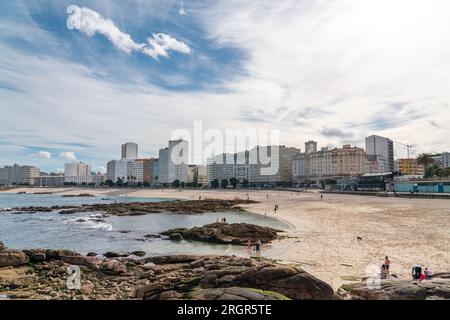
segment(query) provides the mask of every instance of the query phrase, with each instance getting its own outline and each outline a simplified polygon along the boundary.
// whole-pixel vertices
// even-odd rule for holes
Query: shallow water
[[[164,213],[141,216],[125,217],[114,216],[103,218],[97,213],[79,213],[71,215],[60,215],[56,212],[14,215],[10,213],[0,213],[0,239],[7,247],[20,249],[29,248],[63,248],[72,250],[82,253],[94,252],[102,254],[108,251],[123,252],[128,252],[140,250],[145,251],[149,256],[158,255],[187,253],[194,254],[245,254],[245,248],[228,245],[221,245],[209,244],[187,241],[176,242],[160,239],[153,239],[141,241],[146,234],[156,234],[172,228],[200,226],[213,222],[225,216],[228,223],[235,223],[244,222],[287,230],[289,226],[275,219],[254,214],[237,212],[219,213],[193,214],[189,215]],[[0,193],[0,207],[34,206],[43,205],[80,204],[102,202],[99,198],[64,198],[53,195],[16,195],[5,197]],[[143,198],[147,202],[164,200],[157,198]],[[140,201],[136,198],[127,198],[128,201]],[[13,202],[14,197],[17,202]]]

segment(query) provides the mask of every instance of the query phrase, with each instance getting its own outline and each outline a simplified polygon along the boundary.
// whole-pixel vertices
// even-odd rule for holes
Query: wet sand
[[[198,190],[193,191],[134,189],[109,190],[105,189],[55,188],[51,191],[66,194],[90,193],[101,196],[125,194],[131,197],[149,197],[195,199],[202,198],[232,199],[236,197],[243,199],[249,198],[260,202],[245,206],[248,211],[278,218],[293,226],[288,233],[292,238],[273,242],[271,249],[266,252],[269,257],[299,263],[307,271],[330,284],[336,289],[343,283],[353,279],[358,280],[366,275],[366,268],[375,265],[378,269],[384,261],[384,256],[388,255],[391,261],[391,273],[396,273],[401,278],[409,278],[412,265],[418,264],[431,268],[435,273],[450,270],[450,200],[390,198],[367,196],[324,194],[324,199],[320,200],[320,194],[315,192],[302,193],[282,191]],[[42,192],[42,189],[22,189],[28,193]],[[274,214],[274,205],[279,205],[279,210]],[[20,192],[21,188],[6,192]],[[358,241],[356,237],[361,237],[363,241]]]

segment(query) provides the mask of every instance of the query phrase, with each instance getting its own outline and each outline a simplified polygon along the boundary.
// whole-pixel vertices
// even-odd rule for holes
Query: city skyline
[[[449,151],[450,95],[447,88],[450,76],[446,71],[450,66],[450,30],[446,27],[450,6],[447,2],[432,0],[425,8],[419,0],[369,3],[358,1],[287,1],[274,10],[272,1],[247,2],[243,1],[184,1],[182,15],[179,1],[150,1],[134,0],[125,4],[119,1],[96,2],[47,0],[2,2],[0,6],[0,109],[2,116],[0,131],[0,165],[17,163],[35,165],[46,171],[62,171],[64,162],[83,161],[90,163],[94,171],[104,170],[108,160],[121,157],[117,145],[128,140],[139,144],[142,158],[157,157],[173,131],[179,128],[191,128],[194,121],[202,119],[209,128],[263,128],[280,130],[280,144],[303,148],[303,141],[314,140],[323,146],[364,145],[364,138],[372,134],[388,137],[395,141],[416,146],[416,153]],[[397,19],[401,14],[402,24]]]

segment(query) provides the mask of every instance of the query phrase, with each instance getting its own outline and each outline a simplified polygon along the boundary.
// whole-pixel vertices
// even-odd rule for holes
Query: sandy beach
[[[65,194],[89,193],[102,196],[126,194],[131,197],[149,197],[191,199],[205,198],[228,199],[239,197],[244,199],[248,198],[259,202],[246,206],[247,210],[254,213],[271,216],[286,222],[292,226],[287,232],[291,238],[273,242],[271,250],[266,251],[269,257],[299,264],[308,272],[330,284],[336,289],[349,280],[359,280],[366,275],[367,268],[374,265],[379,268],[383,262],[385,255],[389,256],[391,263],[391,273],[395,273],[401,278],[409,278],[412,265],[419,264],[430,268],[435,272],[448,271],[450,267],[450,200],[387,198],[366,196],[325,194],[322,201],[319,193],[312,192],[304,193],[283,191],[211,190],[179,190],[123,189],[118,190],[100,189],[60,188],[44,190]],[[41,189],[24,188],[7,191],[14,193],[22,191],[29,193],[45,191]],[[279,205],[279,210],[274,214],[274,205]],[[358,242],[357,237],[363,238]]]

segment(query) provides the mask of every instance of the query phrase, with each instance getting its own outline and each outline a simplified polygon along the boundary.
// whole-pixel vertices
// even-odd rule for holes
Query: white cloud
[[[107,168],[103,166],[98,166],[100,167],[97,167],[98,172],[103,173],[101,174],[105,174],[107,172]]]
[[[35,156],[39,158],[46,159],[51,159],[51,153],[50,153],[46,151],[40,151],[36,153]]]
[[[81,8],[75,5],[72,5],[67,8],[68,19],[67,17],[67,27],[71,30],[75,29],[80,31],[91,37],[98,33],[103,35],[120,50],[129,53],[136,51],[143,53],[156,60],[159,56],[165,57],[169,57],[169,51],[175,51],[184,54],[190,54],[191,50],[189,46],[183,42],[176,39],[169,35],[162,33],[153,34],[153,37],[148,39],[148,44],[140,43],[136,43],[129,34],[122,32],[110,19],[106,19],[96,12],[86,7]]]
[[[179,41],[172,37],[166,34],[160,33],[156,33],[158,34],[153,34],[153,38],[148,38],[148,42],[151,47],[146,47],[142,49],[142,52],[150,56],[151,57],[156,59],[158,56],[169,57],[168,51],[170,50],[185,54],[191,54],[191,48],[183,42]]]
[[[76,160],[76,156],[74,152],[61,152],[60,155],[61,158],[67,160]]]

